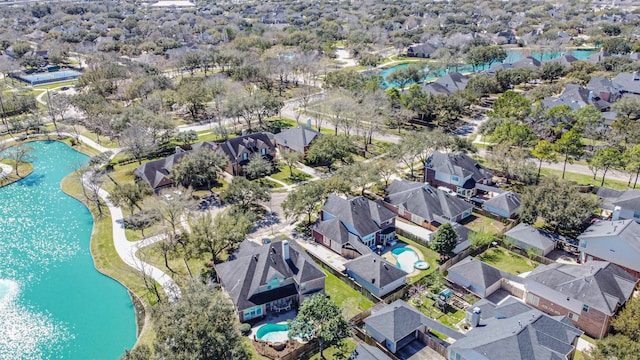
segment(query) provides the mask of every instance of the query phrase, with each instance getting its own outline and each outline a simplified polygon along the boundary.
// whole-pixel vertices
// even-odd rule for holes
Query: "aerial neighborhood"
[[[136,359],[565,360],[637,359],[640,349],[640,68],[640,3],[633,1],[497,1],[439,0],[289,1],[9,1],[0,2],[0,200],[0,347],[0,359]]]

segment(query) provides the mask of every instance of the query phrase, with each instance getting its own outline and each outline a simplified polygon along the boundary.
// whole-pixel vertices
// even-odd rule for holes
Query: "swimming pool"
[[[284,324],[275,323],[277,324],[266,324],[260,327],[256,332],[256,337],[261,340],[276,343],[280,343],[288,341],[289,339],[288,333],[289,329],[288,324],[284,323]]]
[[[399,247],[392,250],[392,254],[396,259],[397,263],[396,266],[405,272],[410,273],[414,271],[414,264],[420,260],[417,254],[413,249],[406,247]]]

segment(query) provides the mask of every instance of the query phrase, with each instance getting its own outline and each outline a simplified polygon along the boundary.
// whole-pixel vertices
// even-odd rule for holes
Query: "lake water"
[[[545,61],[560,57],[564,53],[556,52],[545,53],[542,57],[539,53],[532,53],[528,50],[523,50],[519,49],[517,50],[511,50],[507,51],[507,56],[503,63],[513,63],[518,61],[524,57],[531,56],[539,60]],[[387,89],[393,86],[400,86],[396,83],[390,83],[385,80],[384,79],[396,70],[409,66],[406,62],[405,64],[401,64],[382,70],[379,74],[383,79],[382,88]],[[579,60],[584,60],[597,51],[593,50],[586,50],[583,49],[579,50],[573,50],[568,52]],[[473,70],[471,65],[462,65],[457,68],[457,71],[462,72],[470,72]],[[422,79],[421,82],[434,79],[445,74],[442,72],[438,74],[430,74]],[[479,69],[485,69],[489,67],[485,65]],[[428,67],[426,67],[422,70],[428,71]],[[456,69],[450,68],[451,72]]]
[[[95,270],[89,248],[93,222],[90,212],[83,204],[61,192],[60,182],[78,164],[87,162],[89,158],[59,142],[42,141],[30,143],[35,149],[34,173],[19,182],[0,188],[0,286],[0,359],[116,359],[123,354],[125,348],[131,348],[136,340],[135,312],[126,288]]]

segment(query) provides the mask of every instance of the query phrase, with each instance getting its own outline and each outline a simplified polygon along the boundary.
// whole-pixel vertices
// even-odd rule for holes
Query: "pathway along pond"
[[[88,157],[60,142],[52,141],[39,141],[28,144],[35,148],[34,172],[20,181],[0,189],[0,359],[116,359],[123,354],[125,348],[131,348],[136,340],[136,328],[134,308],[127,291],[121,284],[95,270],[90,251],[90,240],[93,224],[91,213],[82,203],[66,195],[60,188],[61,180],[81,164],[88,163]]]

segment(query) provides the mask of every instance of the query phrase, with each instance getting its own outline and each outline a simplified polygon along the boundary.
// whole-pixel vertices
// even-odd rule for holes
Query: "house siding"
[[[538,305],[537,306],[529,301],[528,296],[525,296],[525,302],[530,305],[552,316],[567,316],[574,325],[590,336],[597,339],[603,338],[609,331],[611,316],[605,314],[593,308],[589,308],[588,312],[580,311],[574,311],[562,306],[555,302],[545,298],[542,296],[532,292],[527,292],[539,297]],[[578,322],[569,317],[570,313],[578,314]]]
[[[579,251],[583,253],[588,254],[596,258],[604,260],[615,264],[624,268],[630,269],[636,272],[640,272],[640,263],[638,260],[640,253],[616,236],[602,236],[604,237],[592,238],[584,238],[578,237],[579,241]]]
[[[484,207],[483,205],[483,209],[496,215],[497,215],[501,216],[505,218],[509,218],[513,215],[511,214],[509,214],[505,209],[501,209],[490,206],[485,205]]]

